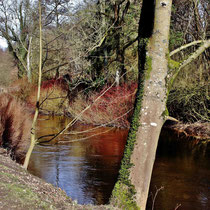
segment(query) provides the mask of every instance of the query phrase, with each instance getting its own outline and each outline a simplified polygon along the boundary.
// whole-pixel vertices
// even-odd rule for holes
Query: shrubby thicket
[[[42,0],[43,42],[43,81],[48,81],[60,79],[66,84],[69,93],[71,104],[76,107],[76,94],[82,100],[86,100],[89,95],[94,92],[95,95],[106,87],[113,83],[116,78],[116,74],[119,74],[121,88],[131,86],[137,81],[137,49],[138,23],[140,15],[141,4],[141,0],[89,0],[76,2],[69,0]],[[8,50],[13,57],[13,60],[18,69],[17,74],[19,79],[24,78],[30,83],[35,84],[37,80],[37,76],[39,48],[38,11],[38,1],[24,0],[20,0],[10,1],[4,0],[0,2],[0,35],[6,39],[8,44]],[[189,122],[200,121],[208,121],[209,105],[208,87],[209,49],[189,65],[180,73],[173,86],[170,92],[167,105],[170,115],[183,121]],[[190,42],[209,38],[209,27],[207,11],[209,7],[209,0],[196,1],[190,0],[174,0],[173,5],[170,38],[170,51]],[[171,59],[181,62],[194,51],[199,45],[195,45],[174,55]],[[34,95],[27,91],[25,98]]]

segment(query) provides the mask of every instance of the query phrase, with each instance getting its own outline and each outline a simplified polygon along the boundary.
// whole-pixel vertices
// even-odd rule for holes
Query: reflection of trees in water
[[[89,133],[72,136],[67,136],[70,138],[80,138],[97,133],[102,133],[93,138],[78,142],[45,146],[36,146],[29,168],[32,173],[65,190],[73,199],[77,199],[79,203],[93,203],[98,204],[107,203],[118,174],[118,170],[121,157],[123,153],[125,141],[127,136],[127,131],[119,129],[112,130],[107,133],[103,133],[107,128],[101,128]],[[152,177],[151,190],[155,193],[156,187],[164,186],[164,190],[159,192],[155,203],[157,209],[174,209],[177,203],[182,203],[182,209],[209,209],[206,207],[210,206],[209,180],[210,174],[209,168],[210,148],[210,144],[198,146],[191,140],[172,135],[171,131],[167,132],[165,130],[161,135]],[[51,121],[41,121],[44,130],[40,130],[44,135],[48,133],[49,126],[52,132],[61,125],[56,117]],[[83,131],[91,128],[93,126],[83,126],[77,124],[71,131]],[[67,123],[64,119],[62,123]]]
[[[177,203],[181,203],[181,208],[194,210],[201,209],[208,209],[210,205],[210,194],[209,187],[210,181],[209,158],[206,154],[208,153],[208,144],[204,145],[195,145],[194,140],[187,138],[181,138],[177,135],[175,135],[170,131],[165,130],[161,134],[157,151],[157,157],[154,166],[153,173],[151,181],[150,193],[155,194],[157,188],[164,186],[164,190],[160,191],[157,196],[155,203],[156,209],[175,209]],[[150,196],[148,202],[148,208],[146,209],[151,209],[152,196]]]
[[[83,148],[84,152],[83,156],[87,162],[81,167],[86,167],[85,173],[81,174],[82,178],[86,184],[85,190],[85,194],[89,197],[94,198],[94,204],[103,204],[108,202],[110,196],[115,183],[117,179],[120,162],[123,154],[125,141],[127,135],[127,131],[122,131],[118,130],[118,132],[112,131],[107,133],[103,133],[106,128],[101,128],[96,132],[104,134],[98,135],[91,139],[84,142],[78,142],[75,144],[80,145],[79,148]]]
[[[91,157],[89,157],[89,161],[93,163],[96,169],[95,171],[89,170],[87,170],[86,179],[89,180],[93,180],[90,182],[93,182],[92,184],[90,183],[88,186],[87,192],[91,192],[91,196],[96,199],[95,203],[98,204],[104,204],[108,202],[115,183],[116,183],[119,169],[120,165],[120,161],[117,157],[116,159],[111,161],[109,165],[107,163],[109,160],[104,164],[104,160],[101,160],[101,158],[95,159],[95,158],[91,160]]]
[[[77,199],[79,203],[87,203],[102,204],[108,202],[109,197],[113,188],[115,182],[117,178],[120,161],[123,154],[124,146],[127,135],[127,131],[125,130],[116,129],[106,133],[103,132],[110,128],[100,128],[91,132],[80,135],[65,135],[65,138],[77,138],[86,137],[93,134],[100,134],[89,139],[72,143],[65,143],[55,145],[43,146],[37,146],[34,151],[30,165],[30,171],[34,174],[59,187],[65,190],[73,199]],[[63,125],[61,126],[59,118],[56,117],[52,120],[41,120],[39,123],[40,127],[39,134],[44,135],[48,134],[49,132],[55,132],[55,128],[60,128],[66,123],[66,119],[62,121]],[[77,125],[69,131],[83,131],[92,128],[92,126]]]
[[[59,187],[60,186],[59,181],[60,168],[59,164],[60,166],[59,162],[60,164],[60,151],[59,153],[60,148],[59,150],[60,146],[59,148],[58,145],[55,145],[58,151],[56,155],[55,156],[55,162],[56,166],[55,164],[56,172],[55,182],[57,187]]]

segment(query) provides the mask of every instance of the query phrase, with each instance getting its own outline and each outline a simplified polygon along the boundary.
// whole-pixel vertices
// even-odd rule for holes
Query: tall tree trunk
[[[165,120],[167,91],[165,80],[167,75],[168,65],[167,59],[170,21],[171,7],[172,2],[169,0],[159,1],[161,0],[144,0],[143,2],[139,26],[139,81],[137,94],[136,96],[135,109],[128,137],[125,151],[121,166],[119,178],[112,193],[111,203],[125,209],[136,209],[141,208],[141,210],[146,208],[146,204],[149,188],[152,171],[156,153],[157,144],[162,126]]]
[[[40,39],[40,48],[39,61],[39,65],[38,82],[38,86],[36,104],[35,113],[33,119],[31,131],[31,141],[30,146],[27,152],[23,167],[23,168],[27,169],[29,164],[29,162],[33,149],[37,142],[35,134],[36,130],[36,125],[39,112],[40,104],[41,85],[42,73],[42,7],[41,9],[42,0],[39,0],[39,21]]]

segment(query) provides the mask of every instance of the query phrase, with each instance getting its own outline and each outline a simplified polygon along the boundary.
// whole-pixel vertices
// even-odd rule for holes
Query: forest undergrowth
[[[68,92],[68,86],[62,78],[57,80],[53,79],[49,80],[43,81],[41,89],[41,100],[40,113],[50,115],[64,115],[71,118],[76,118],[80,116],[78,120],[83,124],[87,124],[125,128],[129,128],[131,119],[132,117],[137,87],[137,83],[135,82],[129,84],[125,83],[118,86],[105,85],[98,90],[93,90],[87,91],[86,89],[78,90],[72,94]],[[180,122],[170,127],[177,132],[183,133],[187,136],[205,137],[206,140],[209,136],[208,121],[208,101],[206,91],[203,91],[204,86],[200,87],[198,82],[197,87],[188,85],[187,87],[181,86],[179,84],[173,88],[169,96],[167,107],[169,111],[169,115],[177,119]],[[27,104],[29,108],[33,111],[36,103],[36,86],[27,82],[26,80],[22,79],[12,85],[16,87],[12,94]],[[81,116],[80,113],[88,107],[89,107]],[[100,98],[99,101],[95,99]]]

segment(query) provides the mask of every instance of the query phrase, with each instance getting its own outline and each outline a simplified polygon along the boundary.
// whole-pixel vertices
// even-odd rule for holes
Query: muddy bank
[[[180,135],[182,135],[186,137],[193,138],[199,140],[210,140],[210,123],[207,122],[205,123],[198,122],[190,124],[184,124],[180,122],[176,123],[172,123],[168,122],[169,123],[165,122],[167,123],[163,127],[171,130]]]
[[[101,206],[79,205],[73,201],[59,188],[57,188],[30,174],[17,164],[8,157],[3,149],[0,149],[0,209],[4,210],[11,209],[19,210],[26,209],[38,209],[69,209],[67,210],[74,209],[94,209],[98,210],[111,209],[116,209],[111,206]]]

